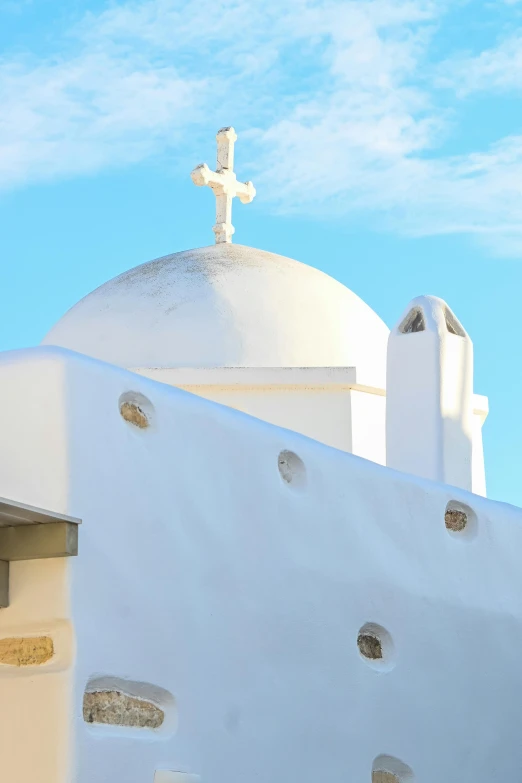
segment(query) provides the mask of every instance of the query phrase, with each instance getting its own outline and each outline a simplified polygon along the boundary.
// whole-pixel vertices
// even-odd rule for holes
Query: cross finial
[[[232,224],[232,201],[237,195],[242,203],[250,203],[256,195],[256,190],[251,182],[242,183],[237,181],[237,177],[233,170],[234,164],[234,145],[237,138],[234,128],[226,127],[219,130],[216,136],[217,142],[217,166],[215,172],[211,171],[206,163],[201,164],[192,171],[191,176],[194,183],[199,186],[207,185],[211,187],[216,197],[216,223],[213,227],[216,243],[230,243],[235,229]]]

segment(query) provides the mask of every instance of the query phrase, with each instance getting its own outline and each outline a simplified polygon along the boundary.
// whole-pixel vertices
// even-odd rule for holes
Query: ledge
[[[184,367],[130,368],[129,371],[156,381],[197,393],[198,388],[224,388],[244,391],[276,388],[281,390],[304,389],[317,389],[355,390],[379,396],[386,396],[386,391],[383,385],[367,382],[372,380],[357,373],[356,367],[283,367],[279,368],[249,367],[183,368]],[[473,413],[480,416],[483,424],[489,412],[488,398],[482,395],[473,394]]]
[[[9,562],[13,561],[75,556],[78,552],[78,526],[82,523],[79,519],[41,509],[18,502],[0,498],[0,609],[9,606]]]
[[[17,527],[23,525],[31,525],[61,522],[65,522],[77,525],[81,524],[81,520],[76,518],[45,510],[16,501],[0,498],[0,527]]]

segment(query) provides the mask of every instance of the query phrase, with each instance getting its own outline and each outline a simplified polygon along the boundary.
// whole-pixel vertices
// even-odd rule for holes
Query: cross
[[[216,243],[231,243],[233,234],[235,230],[232,224],[232,201],[237,195],[242,203],[250,203],[256,195],[256,190],[250,181],[244,183],[238,182],[234,170],[234,145],[237,138],[234,128],[226,127],[219,130],[216,136],[217,144],[217,164],[215,172],[211,171],[206,163],[201,164],[192,171],[191,178],[196,185],[211,187],[216,197],[216,223],[213,227]]]

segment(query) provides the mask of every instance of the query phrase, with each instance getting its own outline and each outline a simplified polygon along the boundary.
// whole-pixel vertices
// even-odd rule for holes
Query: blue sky
[[[522,335],[522,7],[520,0],[471,1],[383,0],[148,0],[115,3],[45,0],[0,0],[0,238],[2,295],[0,350],[36,344],[66,309],[99,284],[133,265],[171,252],[212,243],[213,194],[192,185],[189,172],[200,161],[214,162],[216,129],[232,123],[241,136],[235,150],[238,177],[253,180],[259,193],[251,206],[234,205],[235,241],[292,256],[323,270],[353,289],[392,326],[410,299],[426,292],[446,299],[470,333],[475,345],[475,391],[489,396],[491,412],[484,430],[489,496],[521,505],[522,393],[520,346]]]

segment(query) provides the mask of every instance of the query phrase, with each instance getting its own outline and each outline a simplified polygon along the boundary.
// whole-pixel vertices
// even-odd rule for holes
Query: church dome
[[[118,276],[89,294],[64,315],[44,338],[44,344],[59,345],[125,368],[208,367],[316,367],[356,366],[364,377],[370,376],[384,383],[388,329],[375,312],[351,291],[337,281],[316,269],[283,256],[231,243],[222,243],[208,247],[176,253],[141,265]]]

